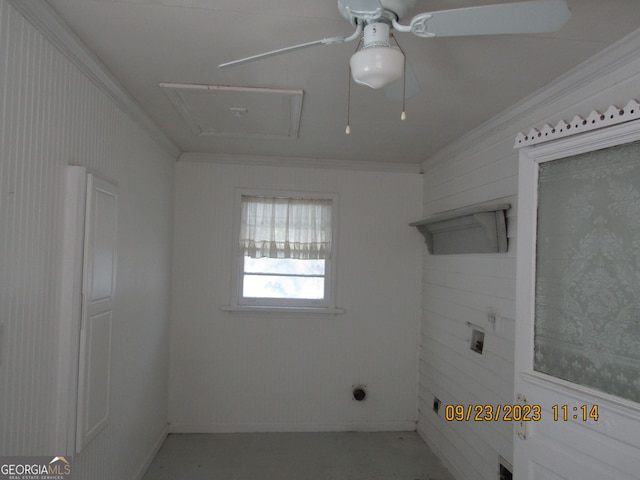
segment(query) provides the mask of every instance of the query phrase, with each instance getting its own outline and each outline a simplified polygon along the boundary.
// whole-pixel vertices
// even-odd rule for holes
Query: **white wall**
[[[172,326],[171,337],[170,416],[173,432],[201,432],[363,430],[403,430],[415,428],[416,410],[417,349],[419,334],[421,236],[407,224],[420,216],[422,178],[419,174],[182,162],[177,163]],[[230,301],[234,191],[238,187],[339,193],[339,211],[337,267],[337,305],[347,311],[342,316],[266,315],[230,313],[220,309]],[[362,404],[351,400],[351,386],[366,383],[370,395]]]
[[[96,173],[115,180],[119,185],[120,199],[116,307],[114,312],[111,417],[108,426],[74,460],[74,478],[96,480],[131,479],[140,473],[166,429],[167,415],[169,314],[174,158],[150,139],[149,134],[120,109],[113,101],[4,0],[0,0],[0,371],[0,455],[49,455],[72,454],[58,451],[60,440],[56,435],[55,387],[56,381],[60,263],[65,165],[84,165]]]
[[[444,404],[513,404],[513,361],[515,322],[515,273],[517,189],[517,151],[513,149],[515,134],[549,123],[555,125],[561,118],[569,122],[576,115],[586,116],[594,109],[603,112],[612,104],[624,107],[627,101],[640,95],[640,30],[616,46],[606,51],[461,139],[425,162],[424,211],[426,215],[500,198],[513,203],[508,218],[509,250],[506,254],[424,256],[422,335],[419,392],[419,432],[459,480],[498,479],[498,455],[512,460],[512,425],[507,422],[446,422],[443,408],[439,416],[432,412],[433,395],[437,396]],[[469,350],[467,321],[477,324],[489,331],[485,340],[486,357],[480,360]],[[486,318],[490,308],[497,314],[497,326],[494,332]]]

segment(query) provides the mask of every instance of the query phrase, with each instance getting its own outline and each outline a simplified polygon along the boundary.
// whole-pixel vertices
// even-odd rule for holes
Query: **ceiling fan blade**
[[[343,43],[351,41],[359,37],[363,28],[362,23],[358,23],[355,32],[351,35],[347,37],[330,37],[319,40],[291,46],[240,59],[233,61],[221,64],[217,67],[222,68],[231,66],[235,66],[251,62],[265,58],[318,45],[327,45]]]
[[[406,79],[406,87],[403,83],[403,77],[397,80],[384,87],[384,94],[390,99],[400,101],[403,99],[403,91],[405,99],[408,99],[418,94],[421,90],[415,75],[409,64],[407,64],[405,73]]]
[[[239,65],[246,63],[292,51],[306,48],[317,45],[325,44],[325,41],[330,39],[321,39],[323,40],[314,41],[283,48],[244,58],[220,64],[218,67],[222,68]],[[342,43],[340,42],[333,42],[336,43]]]
[[[409,26],[400,25],[394,22],[394,29],[401,31],[410,31],[419,37],[435,37],[504,34],[520,34],[550,32],[558,30],[567,22],[571,15],[569,8],[565,0],[534,0],[523,2],[472,7],[419,14],[413,18]]]

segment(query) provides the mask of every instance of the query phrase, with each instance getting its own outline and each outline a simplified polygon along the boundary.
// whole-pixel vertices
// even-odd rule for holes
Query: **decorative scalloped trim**
[[[553,140],[609,126],[623,123],[640,118],[640,104],[635,100],[631,100],[623,109],[613,105],[608,108],[605,113],[601,113],[595,110],[591,112],[586,119],[576,115],[572,121],[568,123],[562,120],[554,127],[546,123],[541,129],[532,128],[528,133],[520,132],[516,135],[514,148],[519,148]]]

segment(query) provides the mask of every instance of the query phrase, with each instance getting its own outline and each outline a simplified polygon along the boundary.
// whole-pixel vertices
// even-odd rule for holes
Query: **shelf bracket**
[[[423,236],[430,254],[498,253],[507,252],[508,248],[506,226],[505,213],[511,206],[507,202],[497,204],[482,204],[444,212],[410,224],[418,229]]]

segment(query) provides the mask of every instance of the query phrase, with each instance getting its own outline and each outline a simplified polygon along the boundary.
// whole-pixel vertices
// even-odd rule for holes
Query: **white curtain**
[[[559,160],[542,163],[539,170],[536,276],[535,340],[535,370],[575,383],[640,402],[640,191],[640,142],[585,153]]]
[[[280,198],[242,195],[242,204],[240,240],[240,255],[258,258],[329,259],[331,255],[332,243],[332,199]]]

